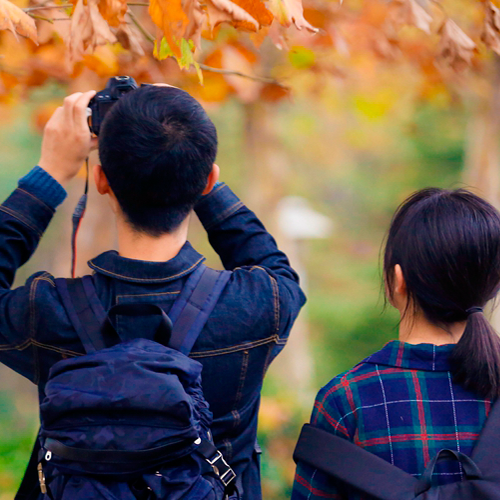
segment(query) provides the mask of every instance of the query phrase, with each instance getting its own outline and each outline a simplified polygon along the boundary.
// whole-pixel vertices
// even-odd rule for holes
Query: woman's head
[[[406,312],[421,312],[429,322],[446,329],[453,323],[467,321],[467,326],[452,355],[452,368],[456,381],[484,396],[496,396],[500,394],[500,341],[483,314],[472,308],[482,307],[497,294],[500,282],[500,214],[493,206],[467,190],[446,190],[431,188],[416,192],[399,207],[391,223],[384,256],[384,273],[389,299],[394,299],[395,267],[400,265],[406,288]]]

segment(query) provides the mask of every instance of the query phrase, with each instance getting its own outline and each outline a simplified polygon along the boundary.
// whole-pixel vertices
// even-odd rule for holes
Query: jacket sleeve
[[[299,285],[299,277],[291,266],[286,255],[279,250],[275,241],[255,214],[244,205],[228,186],[221,183],[198,203],[194,209],[207,232],[210,243],[220,257],[225,269],[233,271],[235,281],[248,282],[252,290],[256,292],[261,291],[261,301],[267,300],[274,319],[274,327],[280,342],[284,343],[293,323],[306,299]]]
[[[35,250],[43,233],[51,220],[57,205],[64,199],[65,190],[48,174],[37,167],[20,181],[19,186],[0,207],[0,361],[31,380],[35,382],[35,328],[33,311],[36,289],[40,282],[46,279],[47,273],[38,273],[29,278],[25,285],[11,290],[17,269],[29,259]]]

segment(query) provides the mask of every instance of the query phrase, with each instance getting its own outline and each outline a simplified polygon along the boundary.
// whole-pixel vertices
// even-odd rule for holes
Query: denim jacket
[[[214,416],[212,431],[216,445],[240,477],[244,499],[261,499],[258,453],[256,442],[257,420],[262,382],[269,364],[285,345],[291,326],[305,301],[297,275],[255,214],[248,209],[226,185],[220,184],[197,204],[195,210],[207,233],[211,244],[220,257],[225,269],[233,271],[230,280],[192,351],[191,356],[202,363],[203,390]],[[61,200],[62,187],[38,167],[20,181],[19,186],[0,207],[0,361],[38,385],[41,399],[50,367],[60,360],[83,354],[84,350],[69,320],[55,287],[53,275],[42,271],[31,276],[23,287],[11,289],[16,270],[30,258]],[[105,309],[117,303],[151,302],[159,305],[168,313],[189,274],[205,260],[187,241],[176,257],[166,262],[149,262],[124,258],[114,251],[108,251],[89,261],[94,284]],[[155,330],[148,327],[148,318],[134,318],[135,324],[118,317],[117,328],[132,331],[132,335],[152,338]]]

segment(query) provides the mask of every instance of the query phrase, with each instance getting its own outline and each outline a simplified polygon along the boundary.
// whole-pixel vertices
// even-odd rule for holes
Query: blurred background
[[[55,64],[55,60],[17,42],[10,33],[0,32],[0,82],[12,84],[0,100],[0,195],[4,198],[16,187],[16,181],[38,162],[43,125],[67,92],[92,88],[101,89],[108,77],[118,73],[134,75],[140,81],[164,81],[181,86],[200,99],[218,128],[221,177],[265,223],[300,274],[308,300],[283,352],[270,369],[264,385],[260,416],[259,439],[263,449],[262,468],[264,499],[289,499],[294,473],[292,453],[301,425],[308,420],[316,392],[334,376],[346,370],[397,336],[397,316],[384,302],[379,258],[393,210],[412,192],[423,187],[470,187],[498,205],[499,193],[500,66],[498,60],[500,18],[494,4],[462,0],[437,2],[358,0],[343,8],[338,2],[317,2],[306,6],[305,19],[321,29],[314,37],[302,34],[288,43],[288,50],[279,50],[267,40],[257,42],[229,27],[205,48],[204,63],[223,72],[205,71],[203,87],[194,74],[182,74],[174,61],[153,62],[144,56],[133,68],[123,52],[109,47],[71,73],[57,76],[43,64]],[[36,388],[8,369],[0,365],[0,500],[12,499],[23,474],[37,429],[38,411]],[[58,276],[70,276],[70,215],[84,187],[84,172],[69,187],[69,196],[56,215],[33,258],[18,273],[15,285],[20,285],[33,272],[44,269]],[[91,186],[88,210],[79,233],[78,274],[87,274],[86,260],[116,245],[110,209]],[[208,258],[209,265],[221,267],[197,219],[192,221],[190,240]],[[413,8],[394,20],[387,9],[389,3]],[[37,72],[24,76],[18,75],[40,60]],[[449,24],[450,15],[470,36]],[[233,74],[235,70],[257,76],[250,79]],[[48,47],[57,47],[56,33]]]

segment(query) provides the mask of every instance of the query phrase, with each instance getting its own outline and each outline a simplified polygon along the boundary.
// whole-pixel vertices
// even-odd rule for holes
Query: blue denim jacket
[[[197,204],[195,210],[207,232],[211,244],[220,257],[225,268],[232,271],[231,278],[190,355],[202,363],[203,390],[214,415],[213,432],[215,443],[241,478],[245,499],[261,499],[258,453],[256,442],[257,420],[262,382],[269,364],[285,345],[290,329],[305,300],[296,274],[272,237],[257,218],[226,185],[220,184]],[[20,181],[19,186],[0,208],[0,361],[38,385],[41,398],[50,367],[59,360],[83,354],[84,350],[69,320],[56,290],[53,276],[46,272],[39,272],[30,277],[24,286],[11,290],[16,270],[30,258],[53,215],[56,206],[66,195],[60,185],[38,167]],[[175,258],[162,263],[133,260],[122,257],[115,251],[108,251],[89,261],[98,295],[106,309],[117,303],[150,302],[160,305],[167,313],[188,276],[205,259],[187,242]],[[152,338],[154,333],[148,318],[134,318],[135,323],[118,317],[117,326],[122,334]]]

